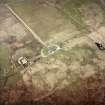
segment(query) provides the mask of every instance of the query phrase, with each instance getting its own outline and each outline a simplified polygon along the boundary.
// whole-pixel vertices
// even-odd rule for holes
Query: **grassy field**
[[[63,1],[63,5],[62,10],[57,10],[57,8],[55,8],[49,5],[45,7],[43,6],[45,3],[34,4],[36,3],[32,0],[30,2],[28,1],[21,1],[23,2],[18,1],[14,1],[10,0],[9,5],[15,10],[17,14],[23,18],[28,25],[45,41],[49,39],[53,34],[53,37],[55,33],[59,32],[58,30],[62,31],[61,30],[63,29],[68,30],[66,29],[71,28],[75,26],[77,29],[82,31],[86,33],[88,33],[88,29],[87,29],[86,25],[82,19],[82,16],[79,9],[82,4],[86,4],[87,2],[88,1],[80,0],[69,0]],[[72,23],[74,25],[68,25]],[[89,1],[88,2],[89,4]],[[35,6],[36,5],[38,6]]]
[[[69,65],[73,62],[80,62],[82,67],[82,64],[85,65],[89,63],[92,63],[92,59],[98,56],[95,54],[95,49],[93,49],[90,47],[86,45],[81,46],[81,47],[77,45],[78,46],[74,46],[72,49],[68,49],[68,51],[66,51],[62,49],[54,54],[55,55],[50,56],[51,58],[49,59],[53,58],[58,59],[65,62],[68,66]]]
[[[65,86],[65,84],[69,84],[75,80],[75,81],[80,82],[80,77],[84,79],[89,77],[93,75],[97,72],[98,69],[102,71],[102,66],[104,61],[102,56],[104,56],[105,54],[97,50],[94,44],[91,40],[86,37],[90,32],[90,30],[88,29],[92,28],[87,26],[89,25],[85,23],[88,21],[91,22],[92,20],[93,24],[92,24],[93,28],[95,26],[94,24],[98,22],[100,26],[101,24],[99,20],[103,20],[100,18],[100,14],[101,13],[97,14],[96,13],[99,9],[98,13],[101,9],[99,8],[101,7],[96,4],[95,0],[67,0],[63,1],[63,5],[62,5],[61,9],[57,9],[57,8],[50,5],[48,5],[44,3],[39,3],[37,6],[33,0],[29,2],[30,1],[23,1],[25,0],[21,1],[23,2],[10,0],[9,4],[22,19],[41,37],[41,39],[45,41],[46,43],[48,40],[50,44],[57,43],[61,43],[62,45],[62,49],[52,55],[45,58],[42,58],[37,62],[31,66],[32,72],[32,76],[32,80],[33,84],[37,86],[42,85],[39,87],[43,88],[43,81],[45,81],[51,88],[55,86],[55,84]],[[30,77],[29,78],[28,72],[23,76],[23,80],[27,83]],[[34,42],[30,43],[27,47],[31,48],[34,52],[36,49],[34,47]],[[81,9],[83,9],[84,11],[84,7],[86,7],[86,12],[82,11],[81,13]],[[38,77],[38,73],[42,76],[42,80],[41,78],[36,78]],[[99,59],[99,54],[102,58]],[[95,7],[98,7],[96,11]],[[40,82],[41,80],[41,84],[37,84]],[[40,53],[40,49],[36,50],[39,51]],[[39,48],[37,44],[35,45]],[[85,18],[83,17],[86,16]],[[93,22],[94,19],[95,21]],[[36,77],[34,76],[37,75]]]
[[[62,29],[70,29],[71,28],[75,26],[81,33],[80,36],[85,34],[90,33],[90,29],[88,28],[86,23],[84,22],[83,17],[83,16],[80,10],[81,8],[81,6],[85,5],[87,6],[89,4],[96,3],[96,0],[67,0],[63,1],[63,6],[61,6],[61,10],[57,10],[56,6],[54,7],[48,5],[45,7],[42,5],[46,4],[46,3],[38,1],[37,2],[33,0],[27,1],[29,0],[23,1],[17,1],[9,0],[9,4],[16,12],[35,32],[45,41],[52,37],[56,33],[62,30]],[[69,25],[69,23],[71,23],[74,25]],[[75,31],[74,29],[73,31]]]
[[[34,60],[29,66],[25,68],[26,72],[23,74],[23,67],[17,64],[16,67],[11,69],[10,58],[10,52],[6,45],[0,45],[0,78],[3,74],[4,69],[10,70],[9,71],[6,78],[0,79],[0,85],[12,86],[19,80],[23,80],[27,87],[33,86],[33,88],[38,89],[39,95],[41,91],[46,90],[50,92],[58,92],[59,90],[65,93],[61,96],[63,97],[67,96],[70,101],[70,97],[66,95],[70,94],[75,103],[76,98],[80,102],[78,97],[84,96],[93,98],[97,93],[99,97],[98,88],[104,88],[104,84],[105,78],[104,79],[105,64],[104,66],[105,60],[105,52],[98,49],[94,42],[97,39],[98,35],[101,36],[101,32],[99,31],[101,28],[102,34],[104,37],[105,30],[105,25],[103,21],[104,11],[99,4],[96,3],[96,0],[59,0],[63,3],[60,8],[55,7],[44,3],[39,0],[37,5],[36,0],[20,0],[16,1],[12,0],[9,0],[9,4],[20,17],[36,32],[41,39],[45,41],[48,45],[52,45],[57,44],[61,49],[50,55],[46,57],[42,57],[40,55],[44,48],[31,37],[27,37],[27,39],[32,39],[30,43],[25,45],[24,47],[18,49],[15,53],[16,57],[16,62],[20,55],[26,57],[30,61],[31,58],[35,58],[36,56],[40,57],[38,60]],[[21,70],[14,73],[16,74],[11,75],[16,69]],[[21,39],[21,43],[25,42],[25,38]],[[96,34],[92,37],[95,39],[91,39],[90,35]],[[87,94],[85,95],[83,94],[87,88]],[[45,53],[48,53],[46,46],[45,48]],[[83,102],[86,98],[81,98]],[[98,37],[102,39],[103,37]],[[99,82],[99,87],[97,86]],[[67,91],[65,92],[65,88]],[[103,98],[103,91],[102,96]]]
[[[11,64],[10,63],[10,54],[9,50],[7,46],[2,44],[1,46],[0,44],[0,71],[1,73],[0,74],[5,75],[6,71],[8,72],[10,68]],[[5,72],[3,71],[6,70]],[[4,73],[3,74],[3,72],[4,72]],[[0,75],[0,77],[1,77],[1,76]]]
[[[8,86],[15,84],[16,82],[17,81],[21,79],[21,75],[19,71],[17,70],[19,69],[14,68],[14,66],[15,65],[11,64],[11,52],[9,48],[8,48],[6,44],[1,44],[0,47],[0,87],[5,86],[5,85]]]

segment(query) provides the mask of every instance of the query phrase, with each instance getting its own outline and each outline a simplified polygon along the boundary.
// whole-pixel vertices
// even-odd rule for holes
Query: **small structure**
[[[27,58],[22,56],[22,58],[21,56],[18,60],[18,64],[19,64],[25,67],[28,66],[28,62]]]
[[[105,50],[105,27],[100,27],[99,29],[94,32],[91,33],[91,35],[90,33],[88,37],[91,39],[92,39],[92,40],[95,44],[100,50]]]
[[[42,49],[41,51],[41,55],[42,57],[46,57],[53,54],[62,48],[59,47],[61,46],[59,46],[55,44],[56,45],[52,45]]]
[[[105,48],[101,43],[95,42],[95,43],[99,49],[100,50],[105,50]]]

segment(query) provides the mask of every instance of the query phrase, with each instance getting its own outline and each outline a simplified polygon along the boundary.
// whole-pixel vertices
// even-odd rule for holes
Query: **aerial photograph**
[[[105,105],[105,0],[0,0],[0,105]]]

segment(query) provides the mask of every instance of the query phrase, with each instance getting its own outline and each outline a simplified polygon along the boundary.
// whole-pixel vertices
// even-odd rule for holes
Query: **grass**
[[[20,79],[21,75],[19,72],[20,71],[15,70],[16,68],[15,69],[11,63],[11,58],[10,60],[11,53],[10,55],[10,50],[7,46],[6,44],[1,44],[0,47],[0,86],[3,86],[7,84],[8,80],[10,80],[10,77],[12,82],[13,80],[12,84],[16,83],[16,81]]]
[[[84,30],[85,28],[85,33],[89,32],[88,31],[87,27],[81,17],[82,17],[79,9],[82,4],[90,3],[92,1],[90,0],[65,0],[64,3],[64,10],[60,10],[64,12],[61,14],[66,16],[65,17],[71,21],[78,29],[82,31],[83,29],[83,34],[84,32],[83,28]],[[10,0],[10,3],[9,3],[13,8],[16,12],[20,16],[24,19],[27,24],[28,22],[29,27],[30,25],[33,30],[35,29],[36,33],[38,30],[37,31],[36,27],[34,27],[34,23],[35,19],[34,21],[35,17],[34,19],[35,15],[34,14],[36,13],[32,12],[36,10],[35,8],[35,4],[33,2],[35,1],[31,0],[30,3],[28,0],[24,1],[26,0],[20,1],[16,1]],[[47,39],[48,36],[46,32],[44,32],[43,31],[43,35],[41,35],[42,33],[39,32],[38,34],[43,38],[41,39]]]
[[[14,75],[9,77],[8,80],[7,80],[5,85],[8,86],[12,86],[16,84],[18,82],[16,81],[22,80],[22,74],[21,76],[20,72],[18,72]]]
[[[10,57],[10,52],[8,47],[4,44],[0,44],[0,87],[4,86],[4,85],[7,79],[3,76],[6,76],[10,70],[11,65],[10,62],[9,55]]]
[[[3,74],[3,76],[6,75],[6,71],[8,74],[8,70],[9,71],[11,66],[10,61],[10,53],[9,49],[5,44],[1,44],[0,47],[0,76],[1,74],[0,78]]]
[[[100,7],[102,11],[103,19],[103,24],[105,27],[105,6],[104,8],[101,4]]]
[[[43,20],[44,19],[40,20],[40,11],[44,11],[43,8],[43,4],[42,6],[42,10],[40,7],[40,3],[39,5],[35,4],[35,1],[34,0],[26,1],[14,1],[10,0],[12,1],[8,3],[12,8],[13,10],[14,8],[14,10],[24,21],[30,28],[34,31],[44,40],[48,39],[49,38],[49,34],[46,32],[47,30],[48,32],[49,30],[45,27],[42,26],[47,26],[45,25],[49,23],[43,24]],[[37,16],[36,15],[37,13],[35,12],[39,11],[39,18],[38,22],[36,22]],[[46,31],[45,32],[43,29],[43,28],[45,28],[45,29]],[[38,24],[37,26],[35,25]],[[41,27],[41,32],[40,30]],[[41,24],[43,25],[40,25]]]
[[[34,10],[35,6],[34,1],[32,0],[21,0],[23,1],[19,0],[15,1],[17,0],[9,0],[8,3],[15,11],[19,16],[25,20],[26,23],[27,21],[28,25],[31,21],[33,24],[34,18],[34,12],[33,12],[35,9]],[[30,17],[31,19],[32,20],[29,19]]]
[[[66,17],[67,18],[71,20],[71,21],[77,28],[78,29],[82,31],[84,29],[85,29],[85,33],[88,33],[89,31],[87,27],[82,18],[82,17],[81,13],[79,9],[80,9],[81,5],[86,5],[95,1],[96,0],[66,0],[64,4],[64,13]]]
[[[63,49],[55,53],[54,55],[48,57],[50,58],[55,57],[53,58],[58,59],[64,62],[69,65],[70,64],[72,63],[70,62],[80,62],[82,66],[83,65],[88,64],[88,63],[92,63],[92,60],[95,56],[96,58],[95,50],[85,45],[81,47],[77,46],[73,47],[71,50],[67,51],[63,50]]]
[[[72,23],[73,24],[77,27],[78,30],[80,30],[82,36],[83,35],[85,34],[85,35],[91,32],[89,28],[86,24],[82,18],[83,17],[80,11],[81,6],[84,5],[84,6],[87,5],[94,3],[97,3],[97,0],[65,0],[64,2],[64,6],[63,10],[64,8],[63,13],[64,13],[66,18],[70,20]],[[104,9],[102,9],[103,17],[105,18],[105,13]],[[103,7],[99,4],[96,5],[98,5],[102,8]],[[105,19],[104,19],[104,23],[103,24],[105,23]],[[100,12],[102,11],[98,11],[96,12]]]

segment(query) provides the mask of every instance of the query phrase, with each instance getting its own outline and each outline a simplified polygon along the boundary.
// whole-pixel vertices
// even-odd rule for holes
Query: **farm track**
[[[38,35],[25,23],[15,12],[9,5],[6,5],[6,6],[13,15],[23,24],[28,31],[32,34],[34,38],[44,46],[46,46],[46,45]]]

